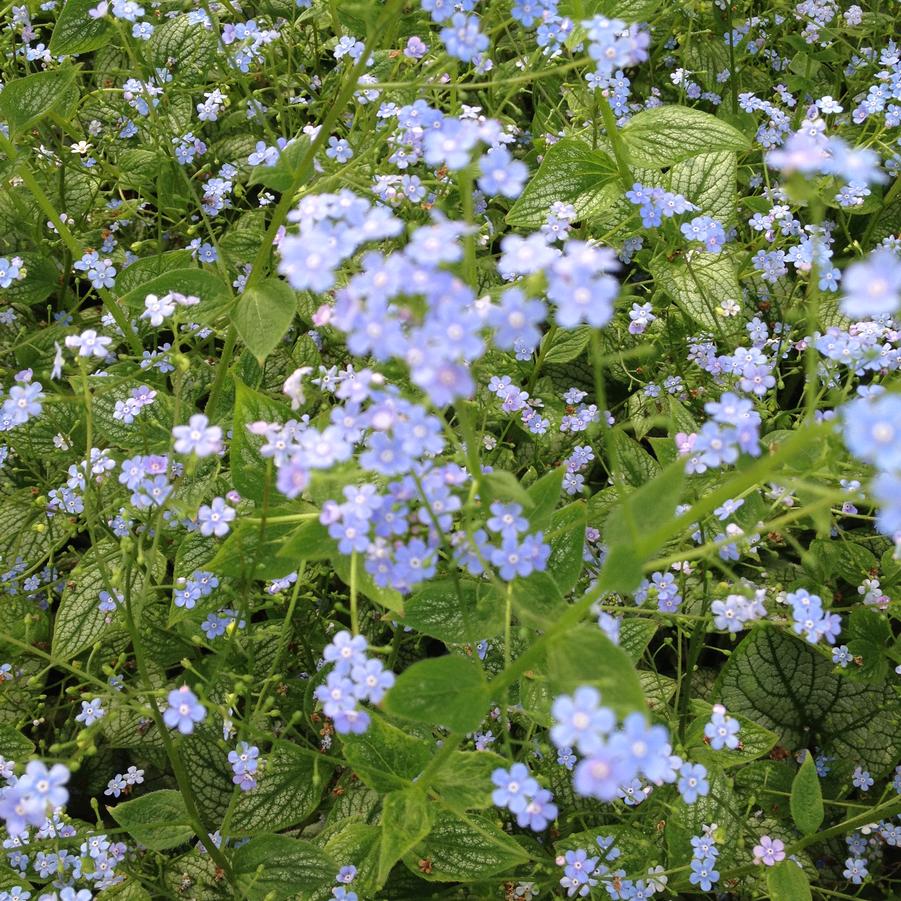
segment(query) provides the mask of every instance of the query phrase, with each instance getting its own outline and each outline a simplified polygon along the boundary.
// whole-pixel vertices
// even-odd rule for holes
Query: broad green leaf
[[[405,865],[428,881],[467,882],[486,878],[505,871],[528,860],[528,854],[522,847],[489,819],[476,815],[461,817],[446,811],[439,811],[430,835],[404,858]],[[421,859],[429,859],[431,866],[429,872],[423,873],[418,866]]]
[[[208,565],[211,570],[219,574],[239,578],[262,579],[282,578],[297,568],[298,560],[293,560],[282,555],[281,551],[286,540],[293,534],[295,527],[292,523],[268,523],[261,533],[260,523],[239,522],[238,526],[227,536]]]
[[[564,693],[571,694],[581,685],[592,685],[600,691],[603,705],[610,707],[622,716],[632,712],[647,710],[644,694],[635,667],[625,652],[614,644],[595,626],[583,625],[556,637],[551,644],[547,659],[547,679],[552,697]]]
[[[319,758],[290,742],[278,739],[265,757],[265,766],[261,771],[256,788],[240,795],[234,809],[229,832],[237,837],[287,829],[303,821],[315,811],[332,771],[332,766],[325,757]]]
[[[262,457],[259,450],[266,441],[263,437],[249,432],[247,426],[252,423],[260,421],[283,423],[292,417],[289,406],[252,389],[236,378],[235,383],[235,399],[232,442],[230,452],[231,471],[237,489],[242,496],[261,503],[266,493],[266,480],[269,479],[273,498],[281,498],[274,488],[274,468],[271,460]]]
[[[328,888],[333,881],[339,867],[326,853],[309,842],[284,835],[258,835],[235,851],[232,862],[236,878],[248,901],[278,901],[299,896],[311,897]]]
[[[590,326],[580,326],[570,330],[558,329],[545,335],[541,343],[540,353],[545,364],[561,364],[568,363],[577,358],[584,352],[589,342],[592,330]]]
[[[276,278],[269,278],[245,291],[238,300],[231,314],[232,321],[245,344],[262,366],[266,358],[281,341],[292,323],[296,308],[295,294],[286,282]]]
[[[860,659],[860,664],[843,671],[849,678],[872,682],[881,682],[889,671],[889,659],[888,652],[892,642],[892,632],[885,615],[875,610],[863,607],[853,610],[849,618],[846,642],[849,650],[854,657]]]
[[[461,644],[474,642],[497,635],[503,627],[503,607],[493,587],[467,579],[460,579],[456,582],[448,579],[428,583],[411,595],[404,603],[403,623],[419,632],[439,639],[448,644]]]
[[[375,603],[396,613],[402,613],[404,609],[404,598],[397,590],[390,588],[382,588],[376,584],[371,575],[366,571],[364,562],[359,556],[354,560],[352,556],[338,554],[333,560],[332,566],[335,572],[349,588],[352,581],[352,568],[356,567],[356,583],[358,591]]]
[[[108,590],[102,567],[109,573],[120,566],[120,551],[118,545],[111,542],[102,542],[87,551],[71,575],[64,590],[55,619],[52,646],[53,657],[63,661],[69,661],[101,639],[111,626],[107,615],[99,610],[99,595],[101,591]],[[132,595],[139,594],[143,580],[137,571],[132,573]]]
[[[111,24],[108,18],[104,17],[97,19],[91,17],[88,11],[98,5],[92,0],[66,0],[54,26],[49,45],[49,52],[55,56],[73,56],[95,50],[108,41],[107,33]]]
[[[384,797],[381,820],[381,835],[377,881],[380,886],[386,881],[394,865],[406,854],[428,836],[434,822],[435,810],[433,802],[418,787],[391,792]]]
[[[406,734],[377,715],[373,715],[370,725],[366,732],[358,735],[347,735],[342,737],[344,755],[348,763],[363,782],[375,789],[384,792],[406,787],[420,774],[431,754],[431,748],[422,740]]]
[[[218,43],[216,32],[200,23],[192,23],[187,15],[180,15],[165,21],[157,26],[147,45],[147,53],[152,65],[160,68],[173,67],[182,81],[205,78],[209,76],[209,69],[215,58]]]
[[[0,296],[6,303],[38,304],[47,299],[59,286],[61,275],[58,265],[41,254],[23,252],[16,254],[23,260],[26,277],[21,281],[14,281],[9,287],[0,289]]]
[[[317,519],[306,520],[299,525],[292,525],[290,532],[281,544],[278,555],[290,562],[293,568],[302,561],[313,561],[331,559],[338,555],[337,543],[328,533],[328,529]]]
[[[554,579],[546,572],[536,572],[525,578],[518,578],[512,583],[510,588],[513,607],[518,619],[524,623],[540,628],[545,628],[555,621],[566,606],[561,590]]]
[[[552,517],[551,524],[545,536],[550,542],[551,551],[548,559],[546,571],[553,579],[561,593],[565,594],[574,588],[582,571],[587,511],[585,502],[577,501],[556,512]]]
[[[659,474],[661,470],[660,464],[646,451],[642,445],[623,431],[618,429],[613,431],[613,438],[617,451],[622,477],[630,486],[637,487],[643,485]]]
[[[116,292],[122,297],[126,296],[139,287],[172,270],[180,270],[191,269],[193,264],[190,251],[186,249],[181,249],[157,254],[138,259],[119,272],[116,278]],[[206,272],[198,268],[197,272]],[[144,297],[140,297],[141,305]],[[149,290],[145,293],[154,293]]]
[[[736,215],[737,175],[737,154],[730,151],[719,151],[699,154],[674,165],[669,172],[669,185],[671,190],[684,196],[700,208],[698,215],[705,214],[713,217],[726,227],[734,223]]]
[[[360,898],[376,897],[381,837],[381,828],[375,825],[350,818],[335,821],[332,828],[327,828],[313,840],[336,862],[353,861],[357,870],[352,888]]]
[[[204,821],[220,823],[234,795],[233,774],[227,761],[227,749],[223,749],[221,741],[221,720],[208,715],[204,722],[190,734],[180,739],[180,750],[195,800]]]
[[[525,507],[527,511],[531,508],[533,502],[527,491],[512,473],[501,469],[496,469],[491,472],[483,474],[482,479],[487,494],[493,499],[516,502]]]
[[[497,754],[487,751],[455,751],[446,766],[442,767],[435,776],[432,786],[439,794],[446,805],[456,810],[471,809],[485,809],[492,806],[491,794],[494,788],[490,775],[497,767],[508,767],[508,762]]]
[[[824,819],[824,810],[820,780],[817,772],[813,754],[808,749],[792,783],[790,804],[793,822],[804,835],[810,835],[818,830]]]
[[[743,298],[734,263],[726,250],[718,254],[692,253],[690,261],[687,257],[671,262],[663,258],[651,266],[651,272],[657,283],[676,303],[684,313],[696,323],[720,337],[733,335],[741,325],[741,317],[727,318],[722,315],[722,304],[726,301],[734,301],[741,306]]]
[[[230,300],[231,294],[224,282],[212,272],[197,268],[178,268],[165,271],[153,278],[139,283],[120,296],[120,302],[136,312],[144,310],[144,301],[148,294],[162,296],[170,292],[175,292],[200,298],[200,303],[189,308],[191,320],[205,324],[214,321],[221,313],[224,307]]]
[[[183,799],[177,790],[159,790],[107,808],[116,822],[139,843],[152,850],[161,851],[184,844],[194,836],[194,830],[190,823]]]
[[[385,697],[383,705],[388,713],[404,718],[433,725],[443,725],[453,731],[469,732],[478,728],[485,716],[489,701],[488,689],[479,666],[470,658],[457,655],[446,656],[418,661],[401,673]]]
[[[810,883],[807,875],[804,870],[791,860],[786,859],[767,869],[766,880],[770,901],[811,901],[812,897]]]
[[[604,521],[601,531],[602,539],[608,544],[608,556],[602,569],[601,584],[608,591],[632,592],[643,579],[643,565],[659,548],[653,537],[654,531],[673,514],[679,502],[685,478],[683,462],[678,461],[670,465],[655,478],[644,484],[636,491],[626,494],[622,502],[613,508]]]
[[[17,762],[21,762],[33,752],[35,747],[33,742],[23,735],[18,730],[6,725],[0,725],[0,757]]]
[[[281,152],[275,166],[258,165],[251,171],[249,184],[260,184],[275,191],[282,193],[288,190],[294,182],[296,175],[310,149],[310,140],[308,136],[303,134],[291,140]]]
[[[816,745],[837,757],[856,761],[879,779],[895,766],[899,751],[901,706],[887,684],[872,685],[856,683],[835,673],[831,663],[801,640],[765,625],[757,625],[729,657],[717,683],[717,696],[731,713],[746,716],[776,732],[782,745],[794,750]]]
[[[546,473],[526,489],[534,505],[529,511],[529,520],[533,529],[545,529],[550,524],[553,513],[560,499],[563,479],[565,475],[565,466],[559,466]]]
[[[855,587],[870,576],[870,572],[878,569],[879,564],[873,553],[864,546],[851,541],[815,539],[810,543],[809,551],[815,562],[813,569],[815,577],[831,584],[839,577]]]
[[[619,645],[633,662],[638,662],[658,628],[659,624],[649,617],[634,616],[622,618],[620,628]]]
[[[617,177],[617,168],[609,155],[576,139],[566,138],[549,147],[536,174],[530,179],[522,193],[506,216],[507,224],[534,229],[543,224],[553,203],[558,201],[573,204],[580,220],[592,215],[599,203],[606,203],[602,189]]]
[[[13,134],[25,131],[62,103],[65,98],[69,87],[74,83],[75,69],[69,65],[40,72],[7,82],[0,94],[0,117],[6,120]]]
[[[643,111],[633,116],[621,132],[632,163],[639,166],[652,167],[666,167],[702,153],[714,151],[741,151],[749,149],[751,143],[748,138],[732,126],[710,114],[693,108],[673,105],[665,105]]]

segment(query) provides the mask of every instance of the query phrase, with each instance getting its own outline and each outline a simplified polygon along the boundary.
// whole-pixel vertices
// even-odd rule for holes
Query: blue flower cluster
[[[394,673],[384,669],[379,659],[371,659],[366,656],[367,640],[362,635],[352,636],[348,631],[339,631],[324,651],[324,662],[335,664],[324,683],[317,686],[314,695],[322,703],[325,714],[333,720],[335,730],[341,734],[365,732],[369,725],[370,718],[367,712],[358,705],[363,701],[378,703],[394,682]]]
[[[801,635],[811,644],[816,644],[822,637],[832,646],[841,630],[841,618],[839,614],[826,612],[823,608],[822,600],[818,595],[810,594],[806,589],[798,589],[785,595],[784,602],[792,608],[793,630],[796,634]]]
[[[716,868],[719,851],[717,847],[714,832],[716,826],[706,826],[700,835],[691,838],[692,855],[689,878],[691,884],[697,886],[703,891],[711,891],[713,887],[720,880],[720,875]]]
[[[525,765],[521,763],[515,763],[507,770],[497,767],[492,773],[492,782],[496,786],[492,794],[492,801],[496,806],[506,808],[516,816],[519,827],[527,827],[537,832],[545,830],[550,822],[556,818],[558,811],[550,791],[540,787]]]

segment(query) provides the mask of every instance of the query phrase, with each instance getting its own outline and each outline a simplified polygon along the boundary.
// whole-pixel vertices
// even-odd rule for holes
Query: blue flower
[[[206,716],[206,710],[195,695],[186,684],[170,691],[167,698],[168,706],[163,715],[164,723],[170,728],[177,728],[180,733],[184,735],[191,734],[194,730],[194,725],[203,721]]]
[[[681,767],[679,773],[680,778],[677,784],[677,788],[686,804],[694,804],[698,797],[705,797],[709,792],[709,785],[706,768],[700,764],[693,764],[686,762]]]
[[[862,319],[893,315],[901,309],[901,260],[895,252],[887,249],[878,249],[863,260],[855,262],[848,266],[843,275],[841,306],[842,312],[851,318]]]

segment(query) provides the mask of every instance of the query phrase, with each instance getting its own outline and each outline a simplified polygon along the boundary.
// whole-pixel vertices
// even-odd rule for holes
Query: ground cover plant
[[[901,588],[901,63],[894,3],[617,0],[48,0],[2,9],[0,125],[0,899],[402,899],[897,898],[901,893],[901,645],[898,625]]]

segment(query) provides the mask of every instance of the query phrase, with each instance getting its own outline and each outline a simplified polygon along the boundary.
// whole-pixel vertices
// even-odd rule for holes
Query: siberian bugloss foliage
[[[885,3],[610,0],[30,0],[0,13],[0,901],[421,899],[896,898],[901,894],[901,639],[901,66],[895,7]]]

